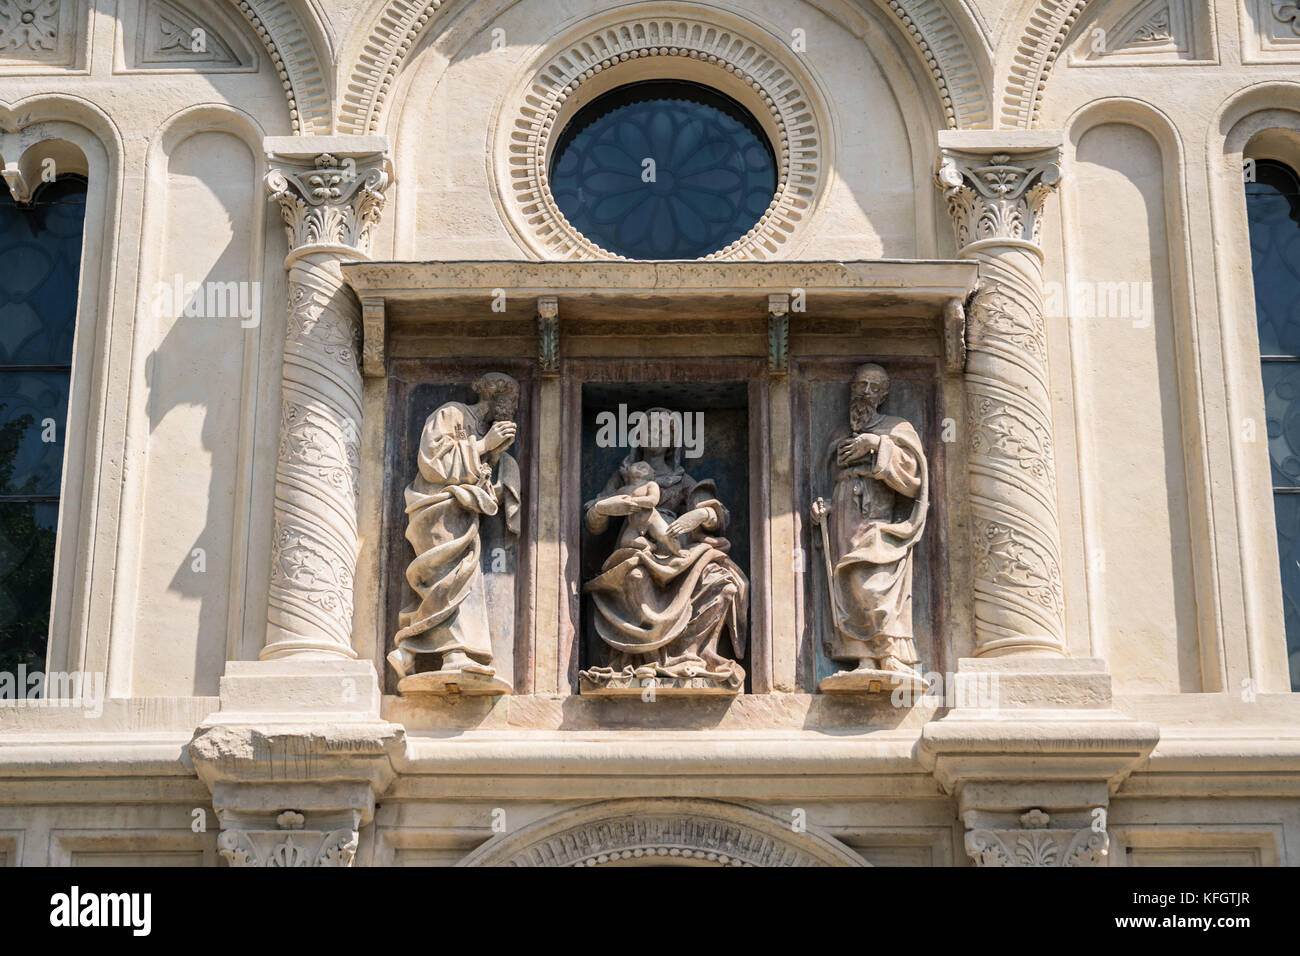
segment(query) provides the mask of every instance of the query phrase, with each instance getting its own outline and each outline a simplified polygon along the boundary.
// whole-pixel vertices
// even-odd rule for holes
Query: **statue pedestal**
[[[580,693],[585,696],[619,698],[668,697],[731,697],[739,694],[743,685],[734,687],[708,677],[679,678],[626,676],[620,673],[608,678],[590,676],[585,673],[580,675]]]
[[[447,671],[431,671],[409,675],[398,683],[398,693],[403,696],[429,695],[436,696],[500,696],[512,693],[512,685],[502,677],[456,669]]]
[[[927,686],[922,676],[881,669],[857,669],[848,671],[840,671],[821,680],[818,686],[821,693],[830,694],[863,694],[886,693],[891,694],[900,687],[913,699],[918,699],[925,694]]]

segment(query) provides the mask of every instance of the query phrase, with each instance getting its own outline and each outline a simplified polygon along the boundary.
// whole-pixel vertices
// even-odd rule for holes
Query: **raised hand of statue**
[[[831,507],[823,498],[819,497],[813,501],[811,508],[811,518],[814,525],[821,525],[831,510]]]
[[[484,437],[479,440],[480,453],[484,454],[504,448],[513,442],[517,429],[516,423],[509,421],[499,421],[493,423]]]
[[[880,442],[880,436],[869,433],[865,433],[844,439],[838,446],[837,458],[840,465],[844,466],[878,450]]]
[[[666,534],[674,538],[682,534],[693,532],[713,516],[712,510],[707,508],[696,508],[680,516],[668,526]]]

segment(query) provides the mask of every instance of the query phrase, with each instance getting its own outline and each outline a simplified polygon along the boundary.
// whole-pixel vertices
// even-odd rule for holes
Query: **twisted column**
[[[997,656],[1027,653],[1065,654],[1065,623],[1044,310],[1040,228],[1043,203],[1060,178],[1059,148],[1014,151],[1004,148],[940,148],[937,178],[952,217],[961,257],[979,261],[980,285],[967,310],[967,357],[965,375],[974,588],[975,656]]]
[[[311,140],[290,139],[283,152],[268,148],[267,190],[279,202],[288,237],[288,310],[283,369],[280,432],[274,504],[274,533],[266,642],[261,660],[291,657],[310,659],[356,658],[352,645],[354,582],[358,552],[359,446],[362,414],[361,309],[338,269],[342,260],[366,258],[370,234],[381,213],[391,170],[379,140],[357,137],[356,149],[310,152]],[[325,144],[334,148],[352,138],[333,137]]]

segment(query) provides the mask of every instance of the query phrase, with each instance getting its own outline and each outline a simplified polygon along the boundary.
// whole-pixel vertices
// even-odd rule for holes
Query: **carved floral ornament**
[[[286,812],[277,817],[278,830],[249,830],[239,829],[223,830],[218,839],[218,851],[231,867],[271,867],[276,868],[299,867],[350,867],[359,843],[357,830],[344,828],[323,832],[303,829],[302,816],[294,813],[298,820],[285,822],[291,812]]]
[[[509,137],[508,181],[515,200],[509,210],[536,251],[551,258],[622,259],[583,236],[563,215],[551,194],[548,182],[548,164],[553,143],[562,131],[566,102],[582,87],[595,81],[603,92],[620,84],[618,70],[627,68],[629,81],[646,78],[644,70],[630,71],[637,61],[656,61],[652,71],[676,77],[681,68],[673,62],[679,58],[718,72],[718,88],[731,95],[742,89],[741,101],[771,133],[771,144],[777,160],[778,180],[774,197],[759,221],[742,237],[704,258],[726,260],[764,260],[779,254],[788,238],[808,216],[822,188],[826,145],[808,87],[793,70],[768,52],[775,44],[761,44],[730,29],[695,20],[645,18],[612,25],[567,44],[537,69],[525,92]]]
[[[1041,810],[1033,809],[1019,817],[1023,828],[1006,830],[974,829],[965,834],[965,849],[979,867],[1089,867],[1100,866],[1109,852],[1109,835],[1104,830],[1049,828],[1050,816]]]
[[[273,157],[265,181],[272,198],[279,201],[291,250],[310,245],[339,245],[351,247],[363,253],[368,249],[372,230],[379,220],[385,201],[385,193],[390,181],[390,165],[386,157],[342,158],[323,152],[305,169]]]
[[[1300,37],[1300,3],[1295,0],[1271,0],[1271,8],[1274,19],[1279,23],[1281,29],[1289,29],[1294,36]]]
[[[39,53],[56,50],[58,38],[59,0],[0,0],[0,53]]]
[[[1041,238],[1041,219],[1044,201],[1060,180],[1059,150],[1053,149],[1031,154],[969,153],[945,149],[940,152],[936,178],[947,201],[959,248],[964,248],[972,243],[988,239],[1028,241],[1038,246]]]

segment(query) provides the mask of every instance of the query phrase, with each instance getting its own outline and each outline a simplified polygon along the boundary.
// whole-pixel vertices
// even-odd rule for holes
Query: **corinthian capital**
[[[272,198],[279,202],[291,250],[312,246],[348,247],[363,255],[368,252],[372,230],[379,221],[391,175],[387,138],[376,136],[331,136],[327,137],[268,137],[264,142],[269,168],[265,181]]]
[[[1060,181],[1060,145],[1055,136],[1015,137],[1010,133],[980,131],[977,135],[958,130],[958,135],[940,136],[936,182],[946,198],[959,246],[963,250],[975,243],[990,240],[1008,240],[1040,244],[1041,218],[1045,199]]]

